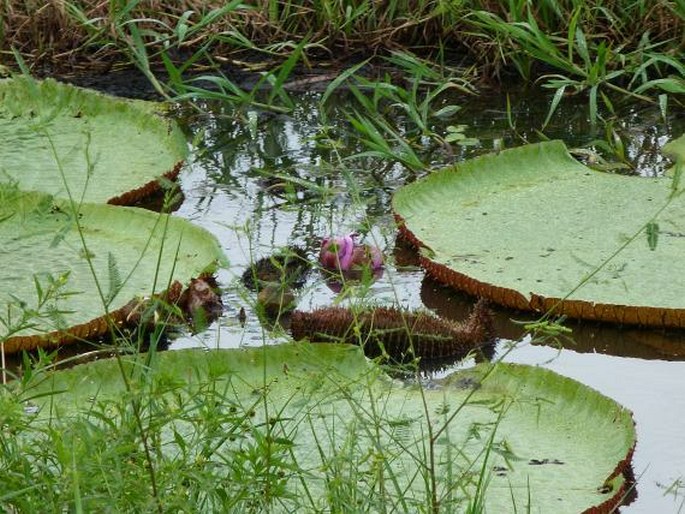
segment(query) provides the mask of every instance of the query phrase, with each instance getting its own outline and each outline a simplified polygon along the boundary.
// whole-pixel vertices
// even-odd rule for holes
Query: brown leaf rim
[[[109,204],[126,206],[135,204],[161,191],[161,184],[159,179],[154,179],[139,187],[134,189],[133,189],[111,198],[106,202]],[[171,170],[161,176],[171,181],[176,181],[181,168],[185,161],[183,160],[177,162]]]
[[[428,273],[438,281],[477,297],[482,297],[501,305],[512,309],[530,311],[542,314],[566,315],[573,318],[622,324],[654,327],[685,328],[685,310],[681,309],[643,306],[597,303],[581,300],[574,300],[542,296],[532,292],[529,300],[516,290],[480,281],[421,255],[419,259],[420,264]],[[401,216],[395,212],[395,218],[402,236],[418,249],[427,246],[412,233]]]

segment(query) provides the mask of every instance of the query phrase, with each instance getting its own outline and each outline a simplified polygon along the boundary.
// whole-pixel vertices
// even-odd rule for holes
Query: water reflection
[[[570,338],[561,338],[557,340],[560,347],[582,353],[599,353],[623,357],[631,357],[645,359],[685,360],[685,332],[677,330],[640,329],[633,327],[618,327],[614,325],[566,320],[563,325],[572,330]],[[473,306],[473,298],[443,285],[426,276],[421,282],[421,299],[424,305],[441,316],[449,319],[462,320]],[[529,312],[520,312],[506,309],[496,306],[490,306],[495,315],[496,334],[501,338],[517,341],[526,335],[525,324],[536,320],[535,315]]]
[[[233,346],[264,343],[265,333],[257,321],[255,295],[240,286],[239,278],[251,264],[273,253],[276,249],[296,245],[309,255],[315,255],[323,236],[330,233],[358,232],[392,256],[385,273],[376,283],[363,287],[330,289],[319,273],[312,274],[297,295],[298,308],[308,309],[336,303],[373,301],[411,308],[428,307],[443,316],[458,320],[464,318],[472,301],[425,278],[411,249],[395,241],[396,235],[390,204],[393,190],[421,175],[386,161],[367,157],[350,159],[350,155],[363,150],[349,135],[344,115],[348,100],[341,95],[329,106],[324,124],[317,111],[318,93],[303,94],[294,113],[273,115],[250,111],[233,112],[227,105],[209,106],[209,115],[180,117],[187,132],[197,143],[196,159],[181,179],[186,200],[177,213],[207,228],[218,236],[231,262],[231,269],[223,272],[227,316],[211,331],[199,336],[200,341],[182,340],[177,345]],[[437,132],[457,122],[467,125],[466,133],[479,141],[473,146],[453,146],[450,152],[432,152],[435,167],[492,151],[494,146],[515,146],[525,141],[538,141],[549,103],[540,99],[540,92],[515,91],[508,94],[509,114],[505,95],[445,98],[445,103],[458,103],[463,107],[453,119],[444,120],[444,127],[431,127]],[[566,322],[573,331],[573,343],[566,346],[580,352],[596,352],[649,359],[683,359],[682,333],[611,327],[597,324]],[[631,138],[625,152],[639,174],[661,175],[668,163],[660,154],[660,149],[677,131],[685,130],[685,121],[671,114],[663,120],[659,109],[628,106],[613,129]],[[563,139],[569,147],[588,145],[604,135],[589,123],[586,100],[579,98],[563,102],[546,128],[544,136]],[[510,319],[532,321],[531,314],[496,310],[499,337],[516,340],[524,334],[524,327]],[[244,327],[234,322],[241,308],[246,310],[248,320]]]

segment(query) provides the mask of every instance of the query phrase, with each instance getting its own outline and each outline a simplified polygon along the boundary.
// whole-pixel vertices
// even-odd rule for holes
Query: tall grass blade
[[[542,127],[542,131],[546,128],[558,106],[565,92],[566,86],[564,85],[557,89],[550,104],[550,107],[544,121]],[[510,109],[508,108],[508,116],[510,116]],[[507,97],[508,106],[509,106],[509,97]],[[511,120],[510,125],[511,127]]]
[[[325,105],[330,97],[330,96],[340,88],[344,82],[353,77],[358,71],[369,63],[371,59],[367,59],[345,70],[328,84],[321,98],[320,104]]]

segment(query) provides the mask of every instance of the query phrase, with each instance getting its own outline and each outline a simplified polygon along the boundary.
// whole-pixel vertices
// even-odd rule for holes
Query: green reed
[[[574,2],[572,9],[561,9],[558,2],[541,2],[540,11],[536,11],[526,2],[511,2],[507,19],[489,11],[473,11],[470,21],[481,37],[489,40],[499,48],[503,62],[511,65],[525,81],[540,81],[544,87],[555,90],[546,124],[565,94],[587,94],[591,121],[595,124],[602,115],[602,111],[612,114],[614,110],[611,96],[634,98],[649,102],[658,101],[665,104],[666,95],[685,92],[685,67],[677,57],[678,41],[655,39],[650,31],[634,25],[635,19],[644,20],[645,12],[644,4],[637,2],[631,4],[633,9],[623,9],[620,4],[601,7],[587,2]],[[567,22],[562,16],[568,16]]]
[[[292,107],[282,87],[297,65],[309,66],[327,61],[340,52],[385,56],[398,49],[420,53],[443,66],[455,60],[473,63],[462,77],[467,82],[486,76],[497,80],[515,73],[525,82],[539,82],[556,93],[550,106],[550,116],[566,94],[586,94],[594,123],[613,111],[616,98],[635,98],[667,107],[669,98],[679,104],[684,88],[685,67],[679,58],[685,43],[682,2],[650,1],[544,0],[533,4],[524,0],[510,0],[496,4],[475,0],[452,4],[435,0],[371,2],[367,0],[345,3],[332,0],[265,0],[247,5],[235,0],[229,3],[188,0],[172,4],[160,1],[112,0],[106,3],[82,0],[46,5],[34,14],[32,2],[14,0],[1,5],[4,37],[0,52],[9,58],[11,45],[23,52],[30,62],[37,64],[48,59],[66,63],[76,55],[93,62],[118,60],[138,66],[164,97],[215,98],[217,92],[232,101],[261,103],[254,94],[233,83],[220,67],[230,61],[253,67],[258,64],[263,71],[258,86],[273,87],[264,104],[280,110]],[[187,73],[209,69],[214,87],[208,91]],[[251,51],[249,62],[242,57]],[[161,64],[165,78],[158,73]]]

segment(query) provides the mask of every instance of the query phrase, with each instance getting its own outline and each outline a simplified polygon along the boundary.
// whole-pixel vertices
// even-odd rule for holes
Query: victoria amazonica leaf
[[[664,146],[664,153],[675,161],[677,162],[679,160],[682,164],[685,159],[685,135],[683,135],[678,138],[671,141]]]
[[[147,367],[123,357],[128,386],[156,404],[169,401],[188,417],[155,422],[158,449],[164,456],[157,466],[163,483],[165,468],[176,474],[177,467],[162,464],[180,453],[179,441],[202,441],[196,448],[184,445],[183,452],[212,447],[212,453],[203,455],[203,466],[226,466],[255,448],[256,433],[271,440],[270,458],[288,471],[278,483],[284,489],[277,503],[262,508],[275,511],[336,511],[335,500],[350,483],[355,489],[344,497],[357,502],[352,509],[374,510],[373,505],[397,506],[402,512],[420,512],[430,504],[428,467],[435,473],[436,498],[445,512],[464,512],[479,493],[478,480],[486,512],[580,513],[597,506],[593,512],[611,512],[626,491],[623,473],[628,469],[635,441],[635,430],[630,412],[588,387],[539,367],[496,363],[457,372],[421,391],[418,386],[388,379],[376,365],[365,360],[361,351],[353,346],[322,344],[292,344],[243,350],[183,351],[156,353]],[[28,390],[41,410],[36,423],[54,414],[51,428],[91,415],[91,423],[118,423],[99,411],[118,412],[111,402],[125,393],[119,365],[115,360],[103,360],[35,379],[42,384]],[[224,428],[211,439],[204,423],[194,423],[195,401],[211,393],[214,421]],[[239,498],[240,484],[224,483],[228,496]],[[84,502],[94,502],[104,493],[94,490],[83,494]],[[434,436],[434,462],[429,462],[429,433]],[[108,481],[92,475],[88,483],[95,488]],[[237,511],[248,503],[235,505]]]
[[[0,81],[0,181],[16,181],[21,189],[39,191],[67,199],[70,194],[77,201],[130,204],[159,189],[158,177],[174,178],[187,154],[187,144],[181,132],[173,123],[160,115],[160,104],[120,99],[49,80],[36,81],[26,76]]]
[[[6,353],[64,341],[67,332],[76,338],[95,338],[109,327],[102,320],[107,311],[115,317],[118,309],[137,297],[161,292],[175,279],[184,284],[194,277],[214,271],[225,258],[216,240],[210,233],[182,219],[136,208],[96,204],[82,204],[73,211],[69,202],[38,193],[23,192],[10,185],[0,183],[0,284],[0,310],[11,322],[0,327]],[[34,312],[29,318],[29,326],[16,326],[23,312]],[[52,285],[54,294],[48,294]]]
[[[498,155],[483,156],[437,172],[398,190],[393,199],[393,208],[406,235],[422,248],[422,263],[433,276],[455,287],[514,308],[556,312],[574,317],[644,325],[685,327],[685,299],[680,278],[685,275],[685,204],[677,182],[670,178],[631,177],[593,171],[571,157],[562,142],[552,141],[503,151]],[[683,153],[682,142],[671,143],[670,153],[675,156]]]

